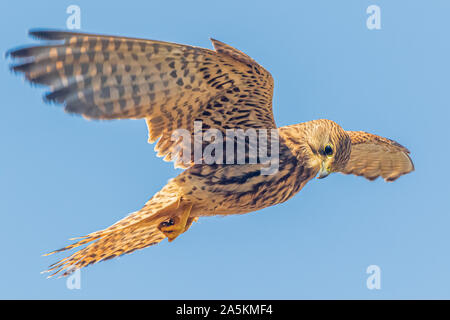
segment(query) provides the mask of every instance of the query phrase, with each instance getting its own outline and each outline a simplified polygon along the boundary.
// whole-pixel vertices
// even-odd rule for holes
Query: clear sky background
[[[209,36],[224,41],[247,53],[271,72],[275,80],[274,113],[279,126],[321,118],[332,119],[348,130],[364,130],[396,140],[410,149],[416,171],[390,184],[380,180],[371,182],[359,177],[334,174],[325,179],[312,181],[290,201],[252,214],[202,219],[172,244],[167,242],[81,270],[81,290],[67,290],[65,279],[48,279],[39,272],[64,255],[45,257],[40,255],[70,243],[67,239],[107,227],[127,214],[138,209],[178,171],[154,155],[153,146],[147,144],[147,132],[144,120],[96,122],[65,114],[59,106],[47,105],[40,99],[45,90],[33,88],[8,71],[8,61],[2,57],[0,64],[1,109],[0,124],[0,298],[115,299],[123,298],[146,299],[311,299],[450,298],[450,236],[449,193],[450,39],[450,1],[364,1],[127,1],[114,2],[106,1],[1,1],[0,6],[0,51],[33,42],[26,34],[27,29],[39,27],[66,28],[66,8],[73,3],[81,7],[81,31],[156,39],[212,48]],[[381,270],[381,290],[367,290],[366,267],[377,264]],[[368,30],[366,8],[373,3],[381,7],[381,30]]]

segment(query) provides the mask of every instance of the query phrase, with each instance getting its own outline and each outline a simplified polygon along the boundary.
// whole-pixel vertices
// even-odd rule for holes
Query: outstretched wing
[[[102,119],[145,118],[148,126],[150,144],[159,139],[155,149],[166,160],[174,160],[178,166],[187,167],[180,159],[184,147],[179,140],[172,140],[172,134],[177,129],[184,129],[192,135],[194,131],[194,120],[202,120],[203,129],[216,128],[223,132],[227,129],[275,128],[272,109],[273,80],[270,74],[247,55],[219,41],[212,39],[215,51],[202,48],[159,41],[100,35],[46,30],[34,30],[29,34],[38,39],[50,41],[44,44],[16,49],[7,53],[13,58],[20,58],[19,63],[11,67],[13,71],[24,73],[27,81],[48,86],[51,90],[45,96],[46,101],[64,104],[66,112],[79,114],[92,119]]]
[[[402,175],[406,174],[414,170],[414,166],[409,154],[409,150],[392,140],[361,131],[347,131],[352,143],[350,159],[342,172],[346,174],[354,174],[359,176],[363,176],[369,180],[373,180],[380,176],[387,181],[394,181]]]

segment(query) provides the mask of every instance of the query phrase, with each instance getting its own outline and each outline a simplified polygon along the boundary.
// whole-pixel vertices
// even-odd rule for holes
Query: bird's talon
[[[160,229],[163,228],[174,225],[174,221],[172,218],[167,221],[162,222],[160,225]]]
[[[184,209],[181,216],[173,218],[171,218],[167,221],[162,222],[159,226],[159,230],[167,237],[169,241],[172,241],[187,229],[187,223],[189,219],[190,212],[193,205],[190,205]]]

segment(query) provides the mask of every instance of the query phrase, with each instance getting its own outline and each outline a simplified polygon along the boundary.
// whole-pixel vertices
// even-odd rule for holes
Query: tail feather
[[[49,266],[49,268],[46,272],[53,272],[49,277],[53,277],[57,274],[61,274],[61,276],[66,276],[75,270],[82,268],[101,261],[105,261],[121,255],[128,254],[140,249],[156,244],[162,241],[166,237],[163,233],[159,231],[155,225],[144,222],[112,232],[106,234],[97,238],[91,238],[90,241],[94,241],[84,248],[65,258]],[[76,242],[75,246],[81,245]],[[74,246],[68,246],[70,249]],[[86,241],[87,239],[81,240]]]
[[[45,254],[42,256],[48,256],[57,253],[72,249],[83,245],[87,243],[91,242],[99,238],[100,236],[93,237],[89,236],[86,236],[82,237],[78,237],[79,241],[76,242],[59,249],[53,251]],[[68,240],[77,240],[77,238],[72,238]]]
[[[53,272],[49,277],[59,274],[66,276],[76,270],[98,262],[107,260],[125,254],[159,243],[166,237],[158,228],[161,222],[165,221],[176,213],[180,203],[180,197],[176,186],[170,183],[148,201],[142,209],[129,215],[106,229],[94,232],[82,237],[72,239],[78,241],[55,251],[45,254],[45,256],[79,247],[83,245],[88,244],[85,248],[83,248],[69,256],[49,266],[49,269],[43,272]]]

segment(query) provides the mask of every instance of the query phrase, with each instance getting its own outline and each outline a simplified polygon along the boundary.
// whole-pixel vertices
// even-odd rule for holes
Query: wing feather
[[[402,175],[406,174],[414,170],[414,165],[409,155],[409,150],[392,140],[361,131],[347,131],[350,137],[352,142],[350,159],[342,173],[349,174],[353,174],[364,177],[370,180],[374,180],[380,176],[387,181],[394,181]]]
[[[177,166],[187,167],[192,164],[180,161],[183,151],[188,150],[178,141],[172,141],[172,134],[178,129],[183,129],[194,135],[194,120],[203,121],[204,129],[215,128],[223,132],[227,129],[275,128],[272,110],[273,80],[268,72],[247,55],[234,48],[211,38],[216,51],[190,46],[160,41],[51,30],[32,30],[29,35],[40,40],[47,40],[45,44],[19,48],[7,53],[14,59],[19,59],[19,63],[10,67],[13,71],[23,73],[28,81],[49,87],[50,91],[44,97],[45,101],[64,104],[66,112],[78,114],[91,119],[101,119],[146,118],[151,144],[159,139],[155,148],[159,156],[175,161]]]

